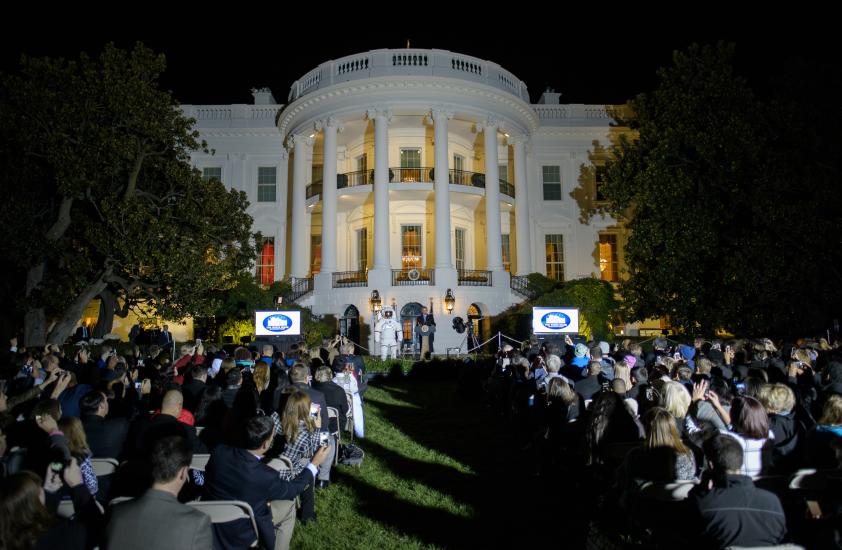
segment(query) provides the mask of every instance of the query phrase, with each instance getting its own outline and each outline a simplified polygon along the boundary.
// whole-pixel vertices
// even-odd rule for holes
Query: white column
[[[527,136],[521,134],[512,136],[510,142],[514,150],[515,202],[517,266],[517,275],[524,275],[532,272],[532,261],[529,216],[529,206],[526,161]]]
[[[291,212],[292,237],[291,242],[291,276],[297,278],[303,278],[307,276],[309,271],[309,235],[306,229],[309,225],[306,221],[306,186],[305,177],[307,162],[307,150],[312,144],[312,140],[307,135],[297,134],[289,137],[294,149],[293,181]]]
[[[478,130],[485,133],[485,181],[487,244],[487,264],[486,269],[492,271],[503,271],[502,256],[502,246],[501,227],[498,155],[498,143],[497,130],[500,123],[490,119],[477,126]]]
[[[435,268],[453,268],[451,256],[451,237],[449,183],[448,120],[453,117],[453,112],[439,107],[431,111],[435,132],[434,136],[435,142],[435,181],[434,185],[435,193]]]
[[[336,146],[337,138],[337,133],[340,128],[339,121],[332,117],[316,123],[316,129],[323,129],[323,154],[324,158],[323,171],[322,210],[321,272],[331,274],[336,271],[337,261],[336,229],[337,217],[337,150]]]
[[[388,191],[389,179],[388,154],[388,126],[392,114],[386,109],[372,109],[367,112],[368,119],[374,119],[375,129],[375,160],[374,195],[374,260],[373,269],[391,270],[389,249],[390,245],[389,232],[389,195]]]
[[[276,280],[281,280],[285,278],[286,270],[285,258],[287,247],[287,212],[288,190],[288,171],[289,153],[286,147],[282,146],[280,154],[280,162],[278,168],[279,172],[277,182],[278,212],[280,219],[278,239],[275,248],[275,262],[276,266],[275,277]]]

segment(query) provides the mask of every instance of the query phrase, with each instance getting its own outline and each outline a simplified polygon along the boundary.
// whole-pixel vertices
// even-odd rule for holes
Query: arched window
[[[478,340],[480,344],[485,340],[480,319],[482,318],[482,313],[480,308],[477,304],[473,303],[468,308],[467,313],[468,321],[472,324],[474,335]]]

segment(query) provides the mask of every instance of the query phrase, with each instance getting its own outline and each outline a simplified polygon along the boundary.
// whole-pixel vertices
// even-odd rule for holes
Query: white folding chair
[[[758,547],[732,546],[726,547],[725,550],[805,550],[805,547],[795,544],[779,544],[781,545],[767,546]]]
[[[56,513],[59,517],[68,519],[72,517],[75,513],[75,509],[72,500],[61,500]]]
[[[190,469],[204,471],[209,460],[211,454],[194,454],[190,465]]]
[[[134,497],[126,496],[119,496],[121,497],[116,497],[110,501],[109,501],[108,505],[111,506],[122,503],[123,502],[129,501],[134,499]]]
[[[809,468],[807,469],[800,469],[793,475],[789,482],[789,488],[795,490],[802,489],[815,488],[815,482],[818,478],[816,469]]]
[[[280,456],[271,460],[267,464],[268,466],[278,471],[288,470],[292,470],[292,465],[291,461],[288,457],[284,456]]]
[[[195,427],[197,436],[200,435],[205,428],[206,427]]]
[[[193,507],[209,516],[211,519],[212,523],[225,523],[241,519],[249,519],[252,527],[255,538],[254,542],[249,546],[257,548],[259,541],[259,535],[253,510],[248,503],[241,501],[192,501],[185,504]]]
[[[339,421],[339,410],[334,407],[328,407],[328,416],[329,420],[335,417],[337,425],[337,429],[335,432],[331,432],[331,436],[335,438],[334,442],[335,444],[335,449],[333,463],[334,465],[338,464],[339,449],[339,445],[341,440],[341,424]]]
[[[648,482],[643,485],[640,490],[640,496],[666,502],[676,502],[684,500],[688,497],[690,491],[696,486],[698,482],[694,480],[679,481],[666,483],[662,482]]]
[[[119,466],[119,462],[113,458],[91,458],[91,463],[94,474],[98,477],[106,476],[114,473]]]

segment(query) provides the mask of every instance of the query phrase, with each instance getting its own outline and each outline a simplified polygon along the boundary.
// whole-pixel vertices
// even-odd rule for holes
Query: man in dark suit
[[[318,404],[320,411],[320,431],[324,432],[328,432],[327,411],[327,402],[324,394],[320,391],[313,389],[309,384],[309,370],[305,365],[297,364],[291,368],[289,373],[292,386],[307,394],[310,398],[312,403]],[[274,399],[274,406],[280,415],[283,411],[286,403],[286,399],[289,394],[277,390]]]
[[[282,480],[278,472],[260,461],[274,442],[274,424],[270,417],[258,416],[250,419],[246,425],[246,448],[237,448],[222,444],[215,447],[205,470],[205,500],[241,500],[250,504],[255,514],[259,535],[259,542],[267,549],[288,549],[295,522],[295,508],[293,499],[308,488],[318,473],[318,467],[327,459],[328,451],[324,446],[317,451],[306,468],[291,481]],[[238,549],[249,547],[255,540],[248,520],[244,519],[214,526],[217,548]]]
[[[170,349],[173,345],[173,339],[172,335],[169,331],[168,325],[163,325],[163,329],[158,337],[158,345],[163,349]]]
[[[74,340],[76,342],[84,341],[87,342],[90,338],[90,331],[88,327],[86,322],[83,322],[77,329],[75,333]]]
[[[136,421],[135,431],[137,435],[135,441],[136,456],[149,457],[154,444],[161,439],[171,436],[179,436],[189,440],[193,453],[208,453],[207,449],[197,436],[195,427],[191,426],[179,421],[183,406],[183,396],[179,390],[170,390],[164,396],[160,413],[151,419],[141,418]]]
[[[91,391],[83,396],[80,400],[81,419],[89,447],[94,457],[107,458],[122,458],[129,427],[128,421],[124,418],[118,417],[106,418],[109,411],[109,405],[106,397],[101,391]]]
[[[183,408],[194,414],[206,388],[207,374],[207,367],[203,364],[196,364],[191,367],[190,371],[191,375],[191,379],[182,386],[182,390],[184,401]]]
[[[105,547],[124,550],[144,550],[148,548],[176,548],[186,550],[211,550],[213,546],[213,533],[209,516],[191,507],[178,502],[177,496],[187,480],[193,453],[187,440],[177,436],[170,436],[157,441],[153,447],[151,457],[153,484],[140,498],[113,506],[111,519],[107,526]]]
[[[599,361],[591,361],[588,367],[588,376],[581,380],[575,382],[575,390],[585,401],[593,399],[593,396],[602,390],[603,386],[603,382],[608,382],[601,374],[601,366]]]
[[[421,307],[421,313],[417,319],[417,324],[422,327],[425,326],[436,326],[436,324],[433,315],[428,313],[428,309],[425,307]],[[431,355],[434,351],[434,334],[429,334],[428,338],[429,342],[429,352]],[[418,349],[422,350],[422,341],[423,335],[427,331],[418,331]]]

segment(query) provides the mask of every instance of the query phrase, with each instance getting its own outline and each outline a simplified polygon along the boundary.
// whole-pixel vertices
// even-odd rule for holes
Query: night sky
[[[15,70],[20,54],[77,57],[81,50],[95,55],[110,40],[127,49],[138,40],[168,57],[168,68],[162,83],[181,103],[200,104],[251,103],[250,88],[269,86],[279,102],[284,103],[291,83],[321,62],[373,49],[405,47],[408,38],[412,47],[450,50],[497,62],[526,82],[534,102],[548,85],[562,93],[561,103],[621,103],[656,84],[655,70],[669,64],[673,50],[686,48],[691,42],[712,43],[722,40],[737,42],[737,70],[759,87],[766,86],[785,62],[814,63],[833,71],[840,71],[834,19],[806,9],[804,15],[764,13],[737,14],[706,7],[706,11],[646,13],[626,2],[625,8],[637,10],[631,18],[614,9],[579,11],[566,5],[558,8],[533,7],[523,16],[497,11],[492,21],[480,21],[481,7],[457,13],[448,8],[439,13],[422,3],[415,13],[374,16],[332,16],[325,23],[317,13],[328,4],[314,4],[315,10],[308,13],[276,12],[251,4],[242,7],[194,5],[204,15],[142,12],[135,15],[66,13],[52,12],[46,22],[40,13],[7,22],[7,30],[0,39],[0,70]],[[355,11],[347,4],[341,11]],[[129,9],[145,9],[134,3]]]

